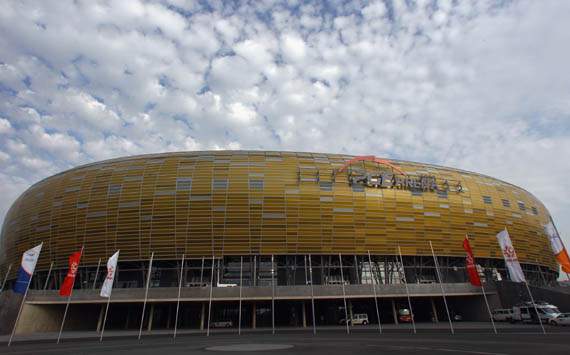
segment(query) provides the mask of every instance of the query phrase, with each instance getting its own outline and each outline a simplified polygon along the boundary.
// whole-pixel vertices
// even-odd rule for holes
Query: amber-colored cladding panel
[[[438,255],[463,256],[462,238],[469,233],[476,257],[502,258],[495,236],[502,228],[508,228],[521,261],[557,269],[543,227],[550,217],[543,204],[525,190],[504,182],[474,173],[424,164],[396,161],[391,162],[409,175],[434,175],[440,181],[461,182],[462,192],[451,191],[447,194],[348,185],[347,171],[332,174],[353,156],[326,154],[278,152],[215,151],[156,154],[110,160],[79,167],[48,178],[30,187],[11,207],[3,225],[0,248],[0,268],[4,270],[11,263],[17,265],[23,251],[42,241],[45,245],[38,266],[45,271],[53,260],[57,267],[65,267],[68,254],[85,245],[83,262],[92,265],[121,249],[121,260],[147,259],[152,250],[159,259],[180,258],[183,253],[188,257],[254,254],[300,254],[307,253],[394,254],[397,244],[401,245],[404,254],[428,255],[430,239]]]

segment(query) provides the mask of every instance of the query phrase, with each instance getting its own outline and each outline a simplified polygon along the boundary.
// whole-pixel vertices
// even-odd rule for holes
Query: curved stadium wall
[[[495,237],[497,232],[507,227],[524,270],[539,270],[550,279],[556,279],[558,270],[543,228],[550,218],[544,205],[527,191],[505,182],[475,173],[437,166],[403,161],[364,161],[348,155],[258,151],[214,151],[169,153],[121,158],[81,166],[50,177],[32,186],[16,200],[5,217],[0,243],[0,271],[13,264],[10,280],[14,278],[22,252],[41,242],[45,242],[36,271],[45,273],[49,269],[66,271],[68,255],[84,246],[84,255],[81,266],[92,268],[120,248],[120,262],[147,262],[152,251],[156,261],[177,261],[184,254],[187,259],[222,258],[236,256],[347,255],[364,257],[369,252],[375,256],[395,256],[399,245],[405,259],[431,257],[430,240],[437,255],[463,264],[462,240],[468,233],[478,263],[504,270],[502,255]]]

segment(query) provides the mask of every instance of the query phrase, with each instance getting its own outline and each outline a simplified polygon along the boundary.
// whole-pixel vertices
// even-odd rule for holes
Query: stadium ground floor
[[[410,323],[405,317],[411,307],[415,322],[437,323],[449,321],[441,287],[443,286],[451,319],[460,314],[462,321],[484,321],[488,319],[488,312],[480,290],[467,283],[448,284],[416,284],[402,285],[353,285],[250,287],[203,287],[182,289],[179,301],[177,288],[153,288],[146,293],[145,289],[114,289],[105,324],[105,330],[139,330],[144,309],[142,329],[146,331],[174,328],[175,321],[179,330],[189,329],[204,330],[224,327],[237,329],[274,328],[305,328],[339,325],[343,319],[354,319],[356,314],[366,314],[368,325]],[[57,295],[57,291],[39,291],[31,290],[28,296],[17,329],[18,334],[59,331],[67,301]],[[99,296],[97,290],[76,290],[67,313],[65,330],[102,330],[107,302]],[[3,295],[5,305],[10,306],[14,312],[21,297],[9,291]],[[495,291],[489,288],[487,295],[492,308],[499,308],[499,302]]]

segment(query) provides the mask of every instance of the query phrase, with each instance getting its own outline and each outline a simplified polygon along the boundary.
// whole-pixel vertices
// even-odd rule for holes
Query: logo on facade
[[[459,181],[455,182],[444,179],[439,179],[433,175],[411,175],[407,174],[397,166],[386,160],[377,158],[373,156],[360,156],[352,159],[345,163],[337,172],[342,172],[347,171],[348,181],[349,185],[359,184],[367,187],[378,188],[382,188],[403,189],[415,191],[438,192],[454,192],[461,193],[464,189]],[[370,162],[377,163],[373,169],[368,168],[363,164]],[[353,166],[357,163],[362,163],[362,166]]]

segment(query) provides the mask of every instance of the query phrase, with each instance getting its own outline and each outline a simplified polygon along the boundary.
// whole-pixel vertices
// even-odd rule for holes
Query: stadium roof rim
[[[306,152],[302,151],[277,150],[205,150],[201,151],[172,151],[166,152],[131,155],[115,158],[108,159],[80,165],[44,178],[33,184],[19,196],[23,196],[27,191],[36,186],[51,178],[77,170],[101,164],[106,164],[117,161],[137,159],[147,157],[159,157],[171,155],[179,155],[190,154],[197,155],[207,153],[241,153],[265,155],[269,153],[308,154],[315,155],[335,155],[348,160],[357,157],[357,155],[353,155],[338,153]],[[534,194],[521,187],[503,180],[487,175],[467,170],[429,163],[426,163],[404,160],[388,158],[381,158],[396,163],[401,163],[422,165],[437,168],[452,170],[457,172],[475,175],[484,177],[498,181],[520,189],[528,193],[540,201]]]

